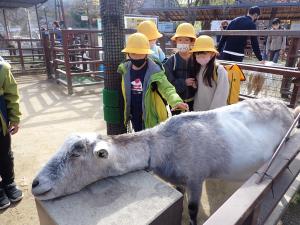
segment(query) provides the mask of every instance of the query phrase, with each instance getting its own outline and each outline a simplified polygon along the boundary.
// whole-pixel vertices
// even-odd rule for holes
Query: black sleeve
[[[227,36],[221,36],[218,46],[218,49],[217,49],[220,53],[222,51],[227,38]]]
[[[251,42],[252,48],[256,56],[259,61],[262,61],[262,57],[261,52],[259,47],[258,38],[257,36],[251,36]],[[256,30],[256,26],[253,22],[253,25],[251,25],[251,30]]]
[[[220,40],[218,46],[218,51],[220,52],[222,51],[227,39],[227,36],[222,35],[220,38]],[[226,30],[233,30],[234,24],[233,22],[230,22]]]
[[[186,86],[185,83],[185,79],[179,78],[176,77],[173,70],[174,64],[174,60],[175,54],[168,59],[164,65],[166,75],[170,83],[175,87],[178,94],[184,93],[185,91]]]

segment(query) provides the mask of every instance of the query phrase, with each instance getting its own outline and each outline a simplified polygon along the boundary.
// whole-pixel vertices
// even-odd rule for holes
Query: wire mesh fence
[[[246,78],[246,81],[242,82],[241,85],[241,89],[240,94],[245,95],[251,97],[255,97],[259,98],[264,97],[271,97],[275,98],[282,99],[282,93],[286,93],[289,97],[292,93],[292,91],[294,84],[292,84],[291,79],[287,87],[282,87],[283,76],[274,74],[258,72],[254,71],[244,70],[244,74]]]

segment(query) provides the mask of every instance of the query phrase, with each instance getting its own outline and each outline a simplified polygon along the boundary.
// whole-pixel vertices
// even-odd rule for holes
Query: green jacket
[[[4,136],[7,132],[7,131],[9,123],[19,123],[21,114],[19,108],[19,96],[16,82],[11,72],[10,68],[11,68],[9,64],[5,62],[0,62],[0,128],[1,132],[3,132]]]
[[[145,128],[149,128],[153,127],[168,118],[168,114],[166,109],[166,105],[161,97],[163,97],[172,108],[179,103],[183,102],[177,93],[173,85],[168,81],[166,76],[164,72],[161,67],[150,59],[148,59],[148,67],[145,75],[143,87],[143,117]],[[120,64],[118,68],[118,72],[122,75],[122,92],[124,100],[124,122],[126,127],[130,117],[131,91],[130,69],[132,65],[130,61],[127,62]],[[156,88],[152,88],[155,86]]]

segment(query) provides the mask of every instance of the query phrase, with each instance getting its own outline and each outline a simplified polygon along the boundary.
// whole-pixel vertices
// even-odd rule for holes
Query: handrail
[[[274,36],[284,36],[300,38],[300,30],[222,30],[224,31],[218,30],[203,30],[198,32],[198,35],[213,35],[211,36],[217,35],[221,35],[240,36],[269,36],[267,35]]]
[[[300,71],[295,69],[296,68],[284,67],[276,67],[268,66],[261,64],[242,63],[238,62],[227,61],[219,60],[220,64],[225,65],[231,65],[235,64],[239,66],[241,69],[254,71],[268,73],[286,76],[295,77],[300,77]]]

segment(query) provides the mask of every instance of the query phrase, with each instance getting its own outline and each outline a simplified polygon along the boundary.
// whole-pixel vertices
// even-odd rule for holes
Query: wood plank
[[[56,69],[56,71],[62,74],[66,75],[66,71],[65,71],[61,69]]]
[[[105,61],[101,60],[90,60],[88,61],[75,61],[69,62],[71,65],[76,64],[89,64],[92,63],[90,64],[102,63]]]
[[[282,36],[295,37],[299,37],[300,35],[300,29],[299,31],[297,30],[222,30],[224,31],[216,30],[203,30],[198,33],[200,35],[207,35],[211,36],[220,35],[241,36],[266,36],[270,35],[275,36]]]

